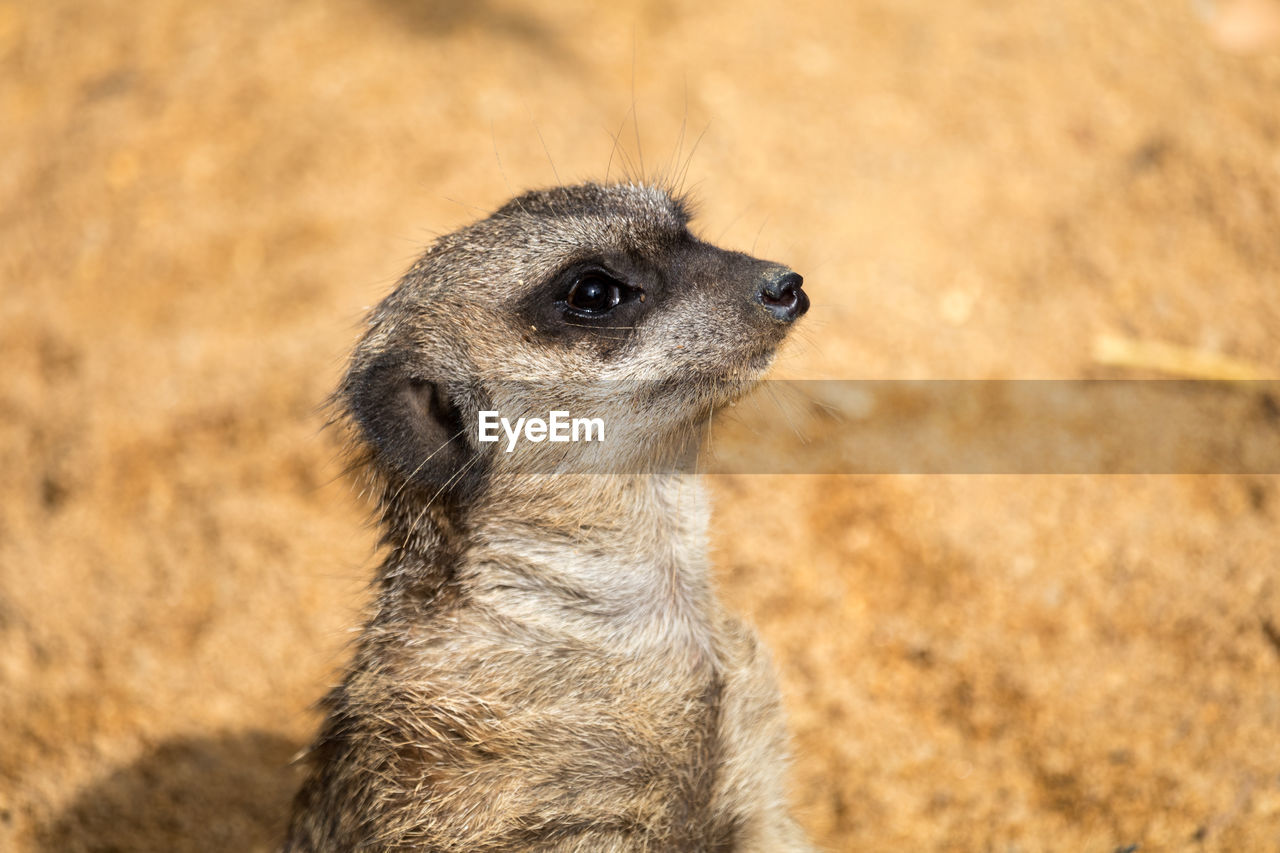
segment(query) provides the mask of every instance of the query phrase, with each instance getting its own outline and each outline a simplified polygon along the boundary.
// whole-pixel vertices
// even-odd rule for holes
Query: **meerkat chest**
[[[476,649],[469,675],[456,667],[431,679],[404,726],[413,734],[392,739],[414,743],[420,760],[398,763],[398,768],[417,777],[398,780],[397,788],[424,792],[405,806],[420,813],[412,820],[471,827],[477,847],[510,831],[513,815],[524,825],[611,828],[621,834],[661,839],[662,849],[708,849],[708,834],[720,831],[713,809],[722,762],[723,678],[706,664],[654,666],[651,660],[551,645]]]

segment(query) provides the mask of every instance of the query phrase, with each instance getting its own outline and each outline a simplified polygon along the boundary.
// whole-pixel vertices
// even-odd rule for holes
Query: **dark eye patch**
[[[644,312],[653,304],[653,292],[658,286],[658,276],[633,258],[594,258],[570,263],[522,298],[519,312],[528,332],[540,338],[572,344],[585,339],[597,341],[605,355],[629,339]]]

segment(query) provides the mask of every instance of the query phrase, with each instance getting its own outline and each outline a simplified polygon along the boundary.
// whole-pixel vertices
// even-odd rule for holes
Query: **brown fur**
[[[810,849],[785,806],[786,735],[771,665],[751,630],[721,610],[711,590],[705,553],[707,501],[696,478],[669,470],[639,471],[697,434],[708,413],[762,373],[789,327],[758,302],[760,282],[787,272],[780,267],[704,244],[689,233],[684,205],[654,187],[586,185],[526,194],[486,219],[439,240],[374,312],[336,399],[377,491],[386,547],[377,600],[344,681],[324,700],[325,724],[311,752],[312,772],[296,800],[285,851],[379,850],[488,851],[781,851]],[[591,407],[611,414],[609,444],[556,451],[604,454],[626,463],[610,474],[546,472],[547,444],[508,454],[475,441],[478,409],[524,412],[538,407],[509,379],[551,382],[560,408]],[[586,268],[604,268],[637,289],[606,320],[566,314],[563,288]]]

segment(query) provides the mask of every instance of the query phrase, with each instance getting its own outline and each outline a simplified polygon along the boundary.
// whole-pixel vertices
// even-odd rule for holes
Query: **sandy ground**
[[[1066,378],[1140,374],[1097,365],[1092,344],[1105,334],[1224,356],[1280,376],[1280,51],[1210,2],[934,3],[916,0],[515,4],[506,0],[332,0],[312,3],[44,0],[0,3],[0,757],[0,848],[18,850],[270,850],[298,778],[287,762],[317,724],[309,707],[336,675],[374,563],[372,534],[317,411],[355,338],[362,309],[382,295],[425,242],[503,201],[510,189],[620,173],[689,171],[704,236],[785,261],[804,273],[815,307],[779,370],[803,378]],[[717,567],[726,599],[758,623],[777,656],[795,736],[794,801],[810,833],[828,850],[1274,850],[1280,848],[1280,484],[1275,477],[897,477],[718,477]]]

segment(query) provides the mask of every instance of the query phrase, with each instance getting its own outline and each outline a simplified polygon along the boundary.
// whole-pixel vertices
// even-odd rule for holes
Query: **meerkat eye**
[[[622,302],[627,292],[626,286],[603,273],[593,270],[583,275],[574,283],[565,300],[567,307],[577,313],[588,315],[599,315],[607,313]]]

